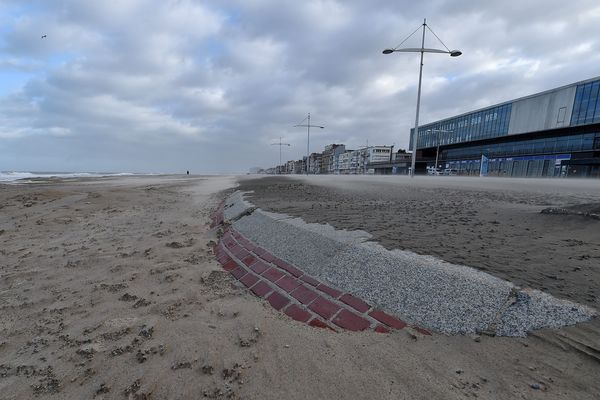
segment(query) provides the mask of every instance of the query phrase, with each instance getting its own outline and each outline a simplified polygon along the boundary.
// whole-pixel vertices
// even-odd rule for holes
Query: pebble
[[[541,386],[537,383],[534,383],[530,384],[530,387],[535,390],[540,390],[541,388]]]

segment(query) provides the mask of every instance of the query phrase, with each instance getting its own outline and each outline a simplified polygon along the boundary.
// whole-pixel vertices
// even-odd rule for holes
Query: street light
[[[312,127],[316,127],[322,129],[326,127],[322,126],[316,125],[311,125],[310,121],[311,117],[309,112],[308,115],[305,119],[300,122],[301,123],[293,126],[296,127],[307,127],[307,151],[306,172],[307,176],[309,172],[310,152],[309,148],[310,144],[310,128]],[[302,122],[306,121],[307,119],[307,124],[302,124]]]
[[[452,57],[458,57],[463,53],[458,50],[450,50],[429,27],[425,18],[422,27],[423,32],[422,35],[422,44],[420,48],[398,48],[421,28],[420,27],[412,33],[395,48],[390,48],[383,50],[383,54],[390,54],[396,52],[416,52],[420,53],[420,67],[418,88],[417,105],[416,109],[415,126],[412,138],[413,143],[411,169],[411,177],[414,177],[416,160],[416,153],[418,132],[421,89],[424,53],[437,53],[448,54]],[[444,47],[447,50],[429,48],[425,48],[425,36],[426,28],[433,34]]]
[[[279,137],[279,142],[277,143],[273,143],[270,145],[275,145],[279,146],[279,170],[280,168],[281,169],[282,163],[282,146],[291,146],[291,144],[286,143],[282,143],[282,137]],[[281,174],[281,170],[279,172],[279,174]]]
[[[432,130],[430,129],[425,132],[434,132],[438,134],[436,140],[437,145],[436,154],[435,168],[437,169],[438,167],[438,161],[440,142],[440,133],[450,133],[454,131],[448,130],[442,130],[434,129]]]

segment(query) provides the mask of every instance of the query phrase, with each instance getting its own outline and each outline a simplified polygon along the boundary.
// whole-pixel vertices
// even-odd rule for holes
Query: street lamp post
[[[460,56],[462,52],[458,50],[449,50],[445,45],[429,27],[425,18],[422,27],[422,42],[420,48],[397,48],[400,46],[409,38],[417,32],[421,27],[416,30],[404,40],[396,48],[383,50],[383,54],[390,54],[396,52],[416,52],[420,53],[420,65],[417,100],[415,123],[415,127],[412,136],[412,140],[413,146],[412,150],[411,173],[411,177],[414,177],[415,172],[417,143],[419,122],[420,103],[422,79],[423,63],[424,53],[439,53],[448,54],[452,57]],[[434,36],[442,43],[446,50],[429,48],[425,48],[425,35],[426,29],[429,29]]]
[[[309,172],[310,154],[310,128],[312,127],[316,127],[322,129],[326,127],[317,125],[312,125],[310,124],[311,116],[309,112],[308,115],[300,124],[294,125],[294,127],[306,127],[307,129],[307,151],[306,168],[306,172],[307,176]],[[307,124],[302,124],[302,122],[306,121],[307,119]]]
[[[282,143],[282,139],[283,138],[279,137],[279,142],[277,143],[273,143],[270,145],[275,145],[279,146],[279,168],[281,168],[282,164],[282,146],[291,146],[291,144],[286,143]],[[279,175],[281,172],[282,171],[279,171]]]
[[[432,130],[428,130],[425,132],[433,132],[437,133],[436,144],[437,142],[436,156],[435,167],[437,170],[438,166],[439,149],[440,145],[440,133],[450,133],[454,131],[448,130],[442,130],[434,129]]]

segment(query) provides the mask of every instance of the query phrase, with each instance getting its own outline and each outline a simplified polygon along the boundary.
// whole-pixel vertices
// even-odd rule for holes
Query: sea
[[[89,177],[126,176],[137,174],[132,173],[113,173],[91,172],[34,172],[12,171],[0,171],[0,182],[26,181],[30,179],[43,178],[66,178]]]

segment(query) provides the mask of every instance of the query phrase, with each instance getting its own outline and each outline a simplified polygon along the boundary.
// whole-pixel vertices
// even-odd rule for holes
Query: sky
[[[281,138],[292,146],[283,148],[283,159],[299,159],[306,154],[307,130],[293,127],[311,113],[311,122],[326,128],[311,130],[310,152],[321,151],[327,143],[345,143],[350,149],[372,144],[407,148],[410,129],[414,125],[420,55],[409,53],[382,54],[383,48],[394,47],[422,24],[424,18],[443,44],[427,31],[426,47],[460,49],[464,55],[425,54],[420,122],[425,123],[600,75],[600,3],[596,0],[481,0],[436,0],[420,2],[400,0],[213,0],[115,0],[103,1],[63,0],[0,0],[0,171],[58,171],[236,173],[255,167],[272,167],[279,162],[279,147],[271,145]],[[401,46],[419,47],[419,32]]]

